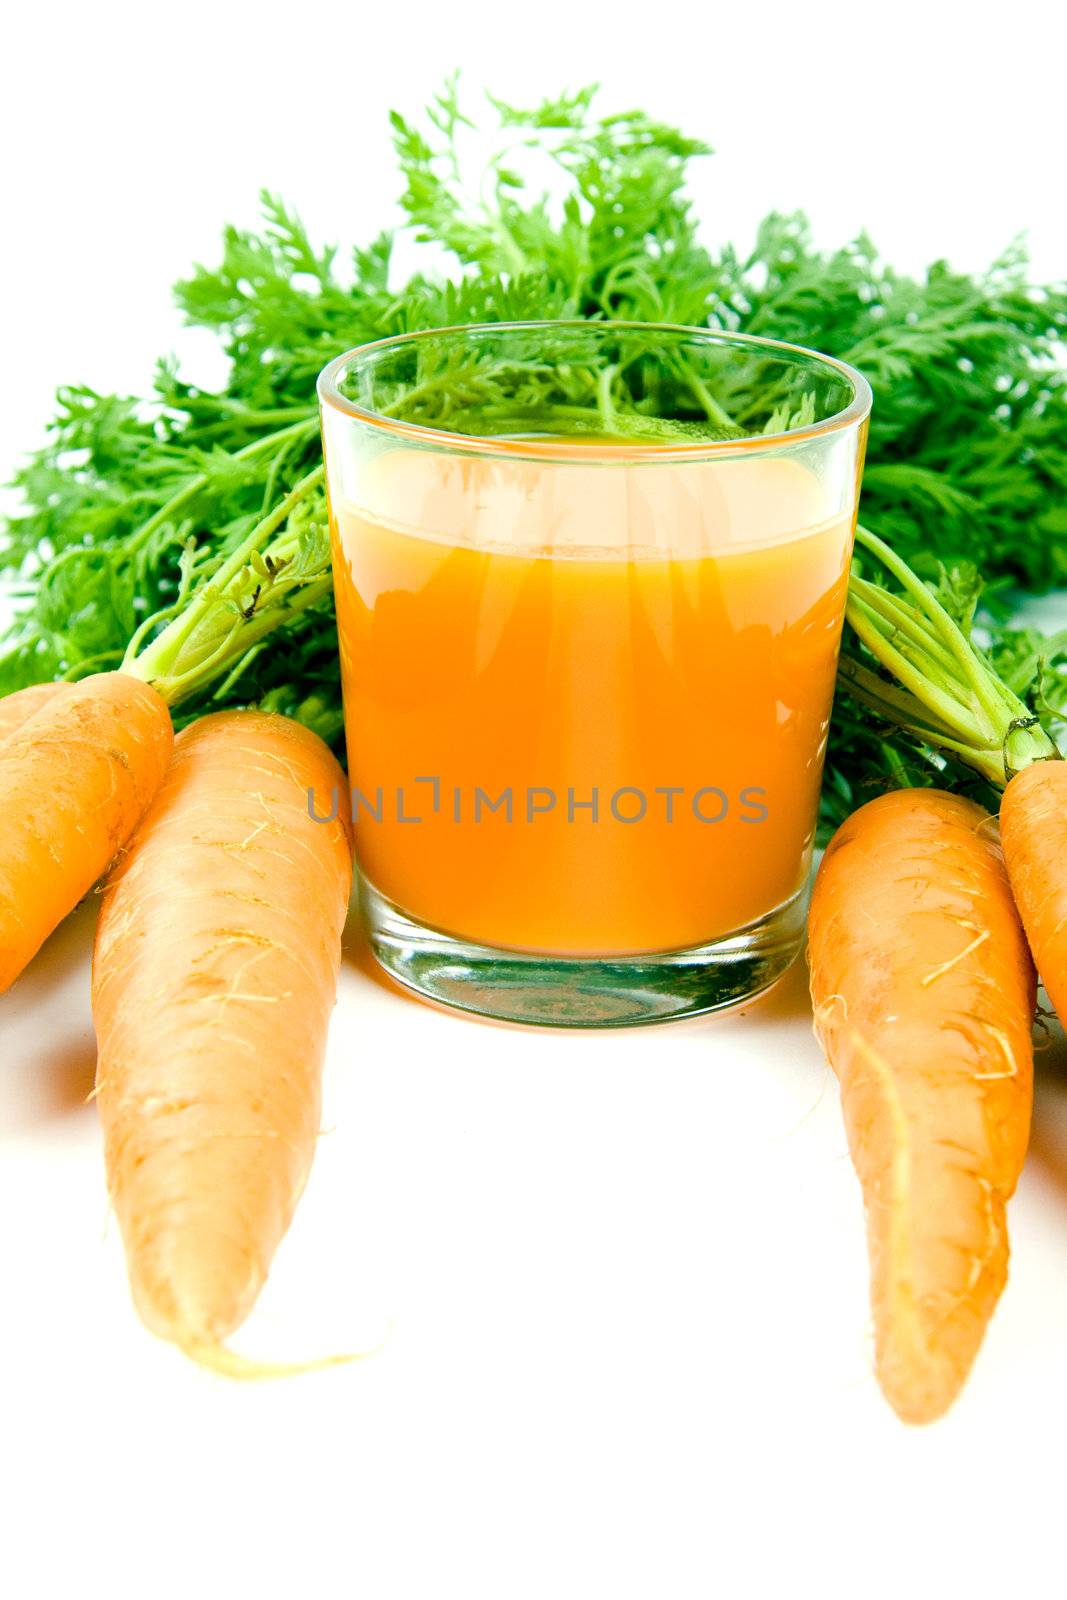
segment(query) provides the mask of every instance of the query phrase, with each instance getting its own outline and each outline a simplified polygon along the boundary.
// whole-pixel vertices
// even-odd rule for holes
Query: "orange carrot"
[[[0,814],[5,822],[0,838],[0,993],[7,989],[51,933],[104,872],[131,835],[162,779],[174,740],[167,706],[153,688],[124,672],[97,674],[52,696],[5,739],[0,756]]]
[[[866,1202],[877,1376],[890,1403],[906,1422],[928,1422],[946,1411],[967,1376],[1006,1278],[1008,1247],[1004,1212],[1025,1158],[1031,1109],[1034,973],[989,815],[968,800],[936,790],[902,790],[871,801],[847,820],[832,839],[817,876],[809,922],[811,981],[817,1033],[840,1083],[849,1148]]]
[[[0,743],[20,728],[34,715],[46,705],[53,701],[57,695],[69,690],[71,686],[63,682],[46,682],[33,685],[0,698]]]
[[[124,1239],[133,1297],[148,1328],[200,1359],[221,1365],[222,1342],[247,1316],[308,1175],[319,1129],[321,1072],[328,1021],[334,1001],[352,866],[343,774],[325,744],[301,725],[282,717],[249,711],[209,715],[179,734],[168,774],[131,847],[105,888],[94,956],[93,1007],[99,1050],[96,1096],[104,1131],[109,1189]],[[335,821],[315,822],[308,813],[311,789],[320,815],[328,811],[331,790],[340,796]]]
[[[1012,888],[1041,979],[1061,1020],[1067,1025],[1067,761],[1046,760],[1029,765],[1009,780],[1000,807],[1001,838]]]

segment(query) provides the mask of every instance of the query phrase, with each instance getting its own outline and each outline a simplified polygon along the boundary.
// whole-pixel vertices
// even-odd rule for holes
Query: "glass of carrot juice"
[[[608,1026],[674,1018],[737,1004],[771,985],[798,955],[871,396],[864,377],[840,362],[794,346],[715,331],[623,323],[551,322],[453,328],[383,339],[334,360],[319,378],[352,806],[363,913],[372,951],[394,979],[432,1000],[504,1020],[567,1026]]]

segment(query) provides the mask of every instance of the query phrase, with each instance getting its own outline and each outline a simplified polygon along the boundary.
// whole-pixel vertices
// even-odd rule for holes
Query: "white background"
[[[620,1035],[563,1036],[488,1027],[421,1008],[375,981],[352,935],[330,1047],[324,1136],[310,1186],[258,1310],[236,1342],[251,1355],[290,1357],[388,1341],[371,1361],[280,1384],[240,1386],[200,1373],[143,1331],[127,1301],[119,1241],[109,1228],[91,1089],[93,1052],[87,999],[91,906],[62,930],[0,1011],[0,1587],[19,1599],[99,1590],[126,1597],[284,1595],[400,1600],[794,1595],[1060,1593],[1063,1474],[1051,1469],[1067,1437],[1067,1068],[1062,1044],[1042,1056],[1034,1151],[1012,1213],[1013,1276],[967,1391],[947,1421],[917,1433],[895,1422],[871,1379],[862,1221],[832,1081],[813,1042],[801,970],[746,1015]],[[316,233],[350,243],[394,219],[386,108],[417,112],[448,67],[519,102],[599,77],[607,106],[644,105],[716,144],[694,187],[710,235],[745,243],[765,210],[806,208],[826,245],[868,227],[892,261],[916,269],[938,254],[973,269],[1027,228],[1039,276],[1062,271],[1062,45],[1050,7],[796,5],[599,7],[239,5],[23,7],[8,35],[0,136],[5,162],[0,470],[37,442],[57,381],[143,390],[158,352],[180,347],[204,370],[204,342],[184,341],[166,291],[194,259],[213,261],[223,221],[251,222],[263,182],[292,199]]]

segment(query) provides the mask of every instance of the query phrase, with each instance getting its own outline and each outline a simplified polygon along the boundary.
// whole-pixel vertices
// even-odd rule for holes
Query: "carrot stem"
[[[142,624],[132,639],[122,664],[123,670],[152,684],[171,706],[206,688],[216,678],[247,663],[249,653],[271,632],[327,598],[331,589],[328,536],[323,517],[306,513],[311,498],[324,480],[322,464],[307,473],[205,580],[189,594],[192,566],[187,564],[178,601]],[[166,625],[145,647],[144,640],[164,621]]]
[[[934,655],[946,673],[958,678],[956,661],[945,648],[926,617],[908,608],[898,597],[866,580],[853,577],[850,587],[852,593],[862,597],[872,609],[878,612],[902,634],[921,650]]]
[[[845,618],[870,655],[897,683],[892,685],[846,654],[840,663],[840,676],[847,690],[862,704],[924,742],[959,759],[1001,788],[1016,772],[1036,762],[1059,759],[1060,752],[1031,709],[1008,688],[925,583],[878,537],[860,526],[856,542],[898,581],[904,593],[899,595],[853,573]]]
[[[931,591],[903,560],[882,540],[861,526],[857,531],[857,541],[871,553],[877,555],[887,569],[898,579],[905,591],[930,620],[954,656],[988,715],[995,721],[1002,708],[1001,692],[1008,693],[978,656],[971,642]]]
[[[846,619],[866,646],[893,675],[923,703],[936,713],[937,717],[964,740],[975,732],[975,721],[954,696],[944,691],[929,674],[913,664],[885,633],[877,616],[862,597],[850,594],[846,609]]]

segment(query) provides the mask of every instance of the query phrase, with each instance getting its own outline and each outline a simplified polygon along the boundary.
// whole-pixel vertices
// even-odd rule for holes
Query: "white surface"
[[[0,1519],[0,1590],[21,1600],[102,1591],[119,1600],[299,1595],[315,1600],[496,1600],[793,1595],[810,1586],[825,1596],[1046,1594],[1062,1587],[1062,1442],[1067,1432],[1067,1060],[1044,1057],[1034,1152],[1012,1211],[1013,1276],[968,1389],[950,1418],[923,1433],[896,1424],[870,1378],[863,1224],[832,1082],[812,1039],[801,971],[747,1015],[627,1034],[558,1036],[494,1028],[430,1011],[386,989],[349,959],[331,1038],[324,1135],[311,1182],[260,1305],[236,1344],[250,1354],[292,1358],[391,1338],[375,1360],[289,1382],[239,1387],[197,1371],[143,1332],[127,1300],[120,1244],[107,1214],[91,1087],[93,1051],[87,1000],[91,906],[66,927],[0,1008]],[[0,112],[9,243],[3,267],[3,466],[35,443],[56,381],[142,388],[157,352],[179,341],[166,286],[196,258],[212,260],[223,220],[250,221],[259,183],[280,187],[324,235],[363,238],[383,223],[394,192],[384,108],[417,109],[448,65],[519,100],[600,76],[610,105],[638,102],[711,138],[720,152],[698,176],[698,206],[718,236],[746,241],[764,209],[807,207],[827,244],[868,226],[893,260],[915,267],[939,252],[975,267],[1028,224],[1040,274],[1062,267],[1060,95],[1038,72],[1058,56],[1051,10],[1024,2],[1002,12],[919,6],[672,7],[662,33],[659,18],[547,3],[520,17],[499,6],[408,8],[191,4],[21,9]]]
[[[93,1053],[87,991],[91,905],[68,926],[0,1006],[4,1135],[0,1165],[0,1392],[6,1592],[25,1600],[83,1591],[97,1577],[111,1596],[441,1597],[792,1596],[803,1572],[824,1596],[1041,1594],[1060,1548],[1063,1485],[1042,1459],[1042,1441],[1067,1437],[1067,1058],[1044,1066],[1035,1151],[1012,1209],[1013,1275],[968,1388],[946,1421],[915,1432],[895,1422],[870,1378],[865,1257],[859,1194],[846,1154],[835,1086],[810,1035],[802,969],[744,1015],[596,1037],[503,1029],[437,1013],[375,982],[353,940],[331,1037],[324,1128],[312,1179],[259,1306],[234,1345],[250,1355],[291,1358],[372,1344],[392,1330],[380,1355],[353,1367],[248,1387],[203,1373],[143,1331],[127,1299],[121,1247],[106,1204],[91,1086]]]

